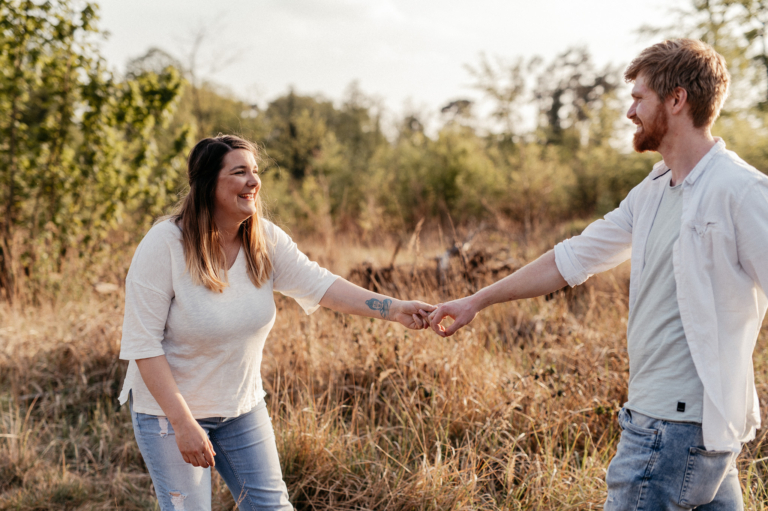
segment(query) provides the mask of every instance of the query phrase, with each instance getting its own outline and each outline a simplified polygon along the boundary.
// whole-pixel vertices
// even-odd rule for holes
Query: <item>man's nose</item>
[[[626,115],[629,120],[630,118],[630,120],[634,118],[636,114],[636,108],[634,104],[632,104],[628,110]]]

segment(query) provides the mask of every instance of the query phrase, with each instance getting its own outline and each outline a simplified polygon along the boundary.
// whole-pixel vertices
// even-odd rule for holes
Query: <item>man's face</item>
[[[633,146],[637,152],[657,151],[668,131],[668,118],[664,105],[655,92],[646,87],[644,74],[640,74],[635,81],[632,91],[633,102],[626,115],[637,127],[633,137]]]

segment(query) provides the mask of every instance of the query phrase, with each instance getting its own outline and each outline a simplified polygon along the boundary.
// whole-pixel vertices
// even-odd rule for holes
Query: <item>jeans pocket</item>
[[[734,453],[730,451],[709,451],[695,447],[690,447],[682,488],[679,500],[679,505],[693,507],[710,503],[715,497],[732,464],[734,457]]]
[[[619,413],[618,421],[622,430],[629,431],[640,435],[651,436],[658,434],[658,430],[641,427],[632,422],[632,418],[631,411],[624,408],[622,408]]]

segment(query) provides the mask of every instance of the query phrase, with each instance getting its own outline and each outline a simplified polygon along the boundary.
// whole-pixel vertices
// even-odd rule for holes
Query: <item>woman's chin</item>
[[[242,210],[242,214],[245,215],[244,221],[245,220],[250,217],[257,213],[257,209],[255,206],[251,208],[243,208]]]

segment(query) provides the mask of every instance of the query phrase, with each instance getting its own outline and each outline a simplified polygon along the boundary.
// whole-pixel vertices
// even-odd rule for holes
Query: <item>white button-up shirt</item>
[[[706,449],[740,451],[742,443],[753,439],[760,424],[759,403],[754,382],[752,355],[768,302],[768,178],[726,149],[723,140],[717,139],[716,143],[687,176],[682,183],[683,202],[680,235],[673,248],[673,263],[681,318],[692,358],[704,388],[702,430]],[[618,208],[587,227],[582,234],[555,246],[556,265],[570,286],[581,284],[592,275],[614,267],[631,257],[629,310],[635,305],[644,265],[646,243],[665,187],[670,185],[671,173],[667,165],[662,161],[655,165],[648,177],[631,191]]]

